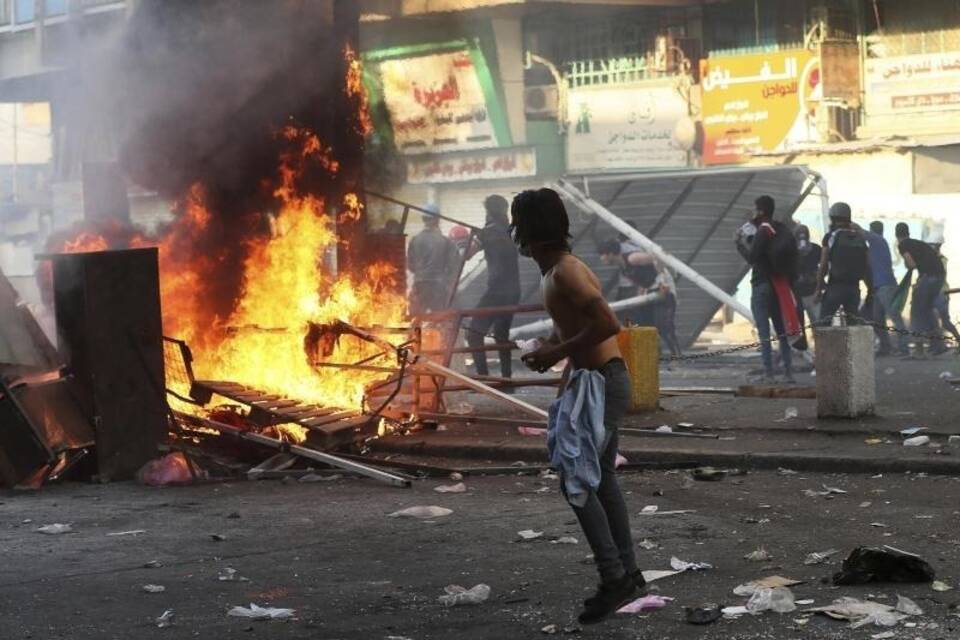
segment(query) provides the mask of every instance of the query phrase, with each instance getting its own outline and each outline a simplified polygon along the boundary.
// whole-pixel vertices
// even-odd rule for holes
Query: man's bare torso
[[[541,290],[545,306],[554,323],[554,331],[561,342],[570,339],[584,329],[586,321],[584,313],[571,304],[568,293],[562,284],[558,284],[558,276],[562,276],[565,281],[576,281],[579,285],[595,289],[598,294],[603,293],[599,279],[582,261],[571,255],[566,255],[541,278]],[[594,346],[570,355],[574,368],[597,369],[612,359],[621,357],[616,335]]]

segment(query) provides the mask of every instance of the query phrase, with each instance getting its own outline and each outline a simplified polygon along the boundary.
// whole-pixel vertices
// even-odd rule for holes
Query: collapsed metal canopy
[[[821,196],[826,196],[820,177],[804,166],[778,166],[720,169],[690,170],[572,178],[568,179],[591,198],[625,221],[636,223],[638,230],[732,296],[749,268],[734,247],[733,236],[760,195],[771,195],[777,203],[776,219],[787,222],[806,198],[819,184]],[[609,225],[592,213],[569,205],[575,253],[597,272],[610,299],[616,294],[617,267],[601,264],[597,250],[599,241],[618,235]],[[678,278],[677,334],[684,347],[692,344],[721,307],[717,300],[684,278]],[[524,302],[539,302],[539,273],[533,261],[521,259],[521,284]],[[486,278],[482,275],[470,281],[457,296],[458,306],[467,307],[475,305],[486,286]]]

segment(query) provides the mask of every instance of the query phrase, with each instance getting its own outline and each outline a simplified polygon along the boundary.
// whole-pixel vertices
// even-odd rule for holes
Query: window
[[[65,15],[67,12],[68,6],[68,0],[46,0],[45,12],[47,17]]]
[[[10,15],[10,5],[9,0],[0,0],[0,26],[10,25],[11,16]]]
[[[34,21],[34,0],[14,0],[14,16],[16,24],[26,24]]]

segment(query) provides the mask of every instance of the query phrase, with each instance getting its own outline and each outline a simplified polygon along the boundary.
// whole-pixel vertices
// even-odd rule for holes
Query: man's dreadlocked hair
[[[542,188],[538,190],[526,190],[517,195],[512,201],[510,230],[515,243],[521,248],[536,245],[542,248],[570,251],[569,219],[564,205],[559,195],[552,189]]]

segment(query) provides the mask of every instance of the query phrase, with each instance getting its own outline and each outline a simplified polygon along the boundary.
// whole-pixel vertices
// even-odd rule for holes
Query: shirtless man
[[[559,195],[550,189],[522,192],[513,200],[511,231],[520,254],[534,259],[543,273],[541,284],[544,304],[554,323],[554,332],[537,350],[524,356],[522,361],[534,371],[543,372],[567,357],[573,367],[597,370],[605,377],[604,420],[607,440],[600,453],[601,479],[598,489],[589,494],[583,507],[572,506],[593,552],[601,582],[595,596],[585,601],[585,607],[579,618],[581,624],[596,624],[614,612],[644,586],[643,576],[637,568],[627,508],[616,478],[615,461],[618,448],[618,428],[629,406],[630,380],[616,340],[621,325],[604,299],[598,278],[585,264],[571,254],[568,216]]]

